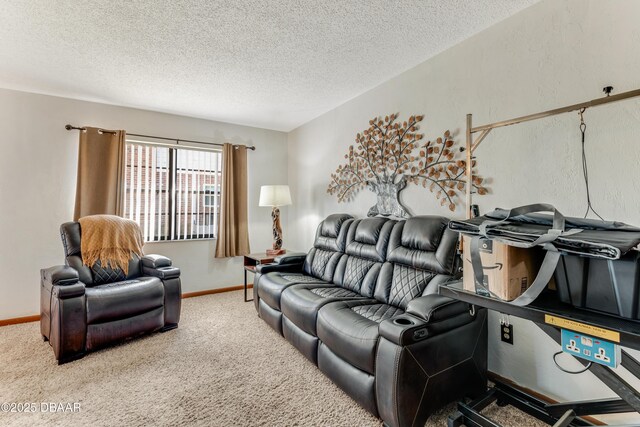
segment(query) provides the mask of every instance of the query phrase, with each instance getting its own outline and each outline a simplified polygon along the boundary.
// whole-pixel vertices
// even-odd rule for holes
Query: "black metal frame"
[[[587,369],[621,398],[617,399],[601,399],[550,404],[498,380],[482,397],[470,402],[458,402],[458,411],[449,417],[448,427],[466,426],[473,427],[501,427],[479,412],[495,401],[500,406],[511,405],[555,427],[574,427],[596,425],[580,417],[588,415],[640,412],[640,393],[608,367],[593,363]],[[546,291],[528,306],[520,307],[497,299],[479,295],[461,289],[461,282],[440,287],[440,294],[479,306],[532,321],[556,342],[560,344],[560,328],[545,323],[545,315],[551,315],[620,332],[620,345],[640,350],[640,322],[575,308],[560,301],[554,291]],[[640,363],[622,349],[621,365],[636,377],[640,379]],[[586,367],[589,363],[579,358],[574,358]]]
[[[555,405],[548,404],[540,399],[503,382],[496,381],[494,386],[489,388],[486,394],[471,402],[458,402],[457,411],[448,418],[448,427],[459,427],[463,426],[474,427],[499,427],[501,426],[479,412],[495,402],[499,406],[511,405],[550,425],[559,426],[592,426],[597,425],[576,416],[578,415],[568,403],[565,410],[558,415],[557,407],[552,415],[548,408]],[[567,424],[557,424],[562,420]]]
[[[548,314],[573,320],[578,322],[619,332],[621,346],[640,350],[640,321],[631,320],[615,316],[577,308],[561,302],[554,291],[545,291],[534,301],[527,306],[521,307],[493,298],[483,296],[461,289],[462,282],[455,282],[448,285],[440,287],[440,294],[446,296],[502,313],[515,316],[541,324],[545,324],[545,315]],[[638,372],[640,372],[640,364],[638,364]]]
[[[244,302],[248,302],[253,301],[253,298],[249,299],[248,298],[248,291],[247,272],[249,271],[255,274],[255,270],[251,270],[246,267],[249,267],[245,265],[244,268]]]

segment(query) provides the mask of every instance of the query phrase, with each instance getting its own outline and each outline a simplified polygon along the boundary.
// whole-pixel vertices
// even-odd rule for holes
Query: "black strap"
[[[500,298],[490,291],[488,287],[484,285],[484,270],[480,255],[480,244],[481,236],[476,236],[471,239],[470,247],[469,249],[474,278],[476,294],[487,296],[491,296],[495,298]]]
[[[511,209],[503,219],[498,221],[484,221],[479,227],[479,232],[481,236],[488,237],[488,230],[508,221],[514,217],[530,213],[541,212],[553,212],[553,221],[552,228],[545,234],[541,236],[533,242],[524,244],[520,242],[519,247],[532,247],[545,244],[553,241],[560,235],[565,233],[565,217],[553,205],[540,203],[536,204],[527,205]]]

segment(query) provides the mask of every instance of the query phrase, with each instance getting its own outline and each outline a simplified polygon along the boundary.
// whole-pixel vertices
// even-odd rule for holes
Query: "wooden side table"
[[[275,256],[268,256],[263,252],[259,253],[249,254],[244,256],[244,301],[246,302],[253,301],[253,299],[248,299],[247,296],[248,285],[247,280],[247,272],[255,273],[256,267],[259,265],[273,263]]]

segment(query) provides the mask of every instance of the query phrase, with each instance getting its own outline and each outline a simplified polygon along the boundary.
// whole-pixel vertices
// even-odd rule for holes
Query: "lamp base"
[[[269,256],[276,256],[281,255],[286,253],[286,250],[284,249],[267,249],[266,251],[266,255]]]

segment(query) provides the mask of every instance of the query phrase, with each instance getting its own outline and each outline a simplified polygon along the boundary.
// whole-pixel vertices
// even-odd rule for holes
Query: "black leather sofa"
[[[254,283],[254,301],[260,317],[281,334],[333,381],[369,412],[380,417],[387,426],[422,426],[433,411],[466,395],[475,396],[486,390],[487,314],[483,309],[472,310],[467,304],[438,295],[438,286],[452,279],[460,263],[456,253],[457,234],[448,230],[446,217],[421,216],[398,222],[384,218],[354,219],[348,215],[331,215],[318,226],[314,246],[307,254],[282,255],[272,264],[258,267]]]
[[[180,269],[172,266],[168,258],[158,255],[146,255],[140,259],[136,256],[130,260],[127,275],[121,270],[101,266],[99,261],[91,268],[82,264],[81,251],[81,228],[79,222],[69,222],[61,225],[60,231],[65,253],[65,265],[52,267],[41,270],[41,334],[51,345],[59,364],[80,358],[87,352],[143,333],[159,330],[165,331],[176,328],[180,319],[181,303]]]

